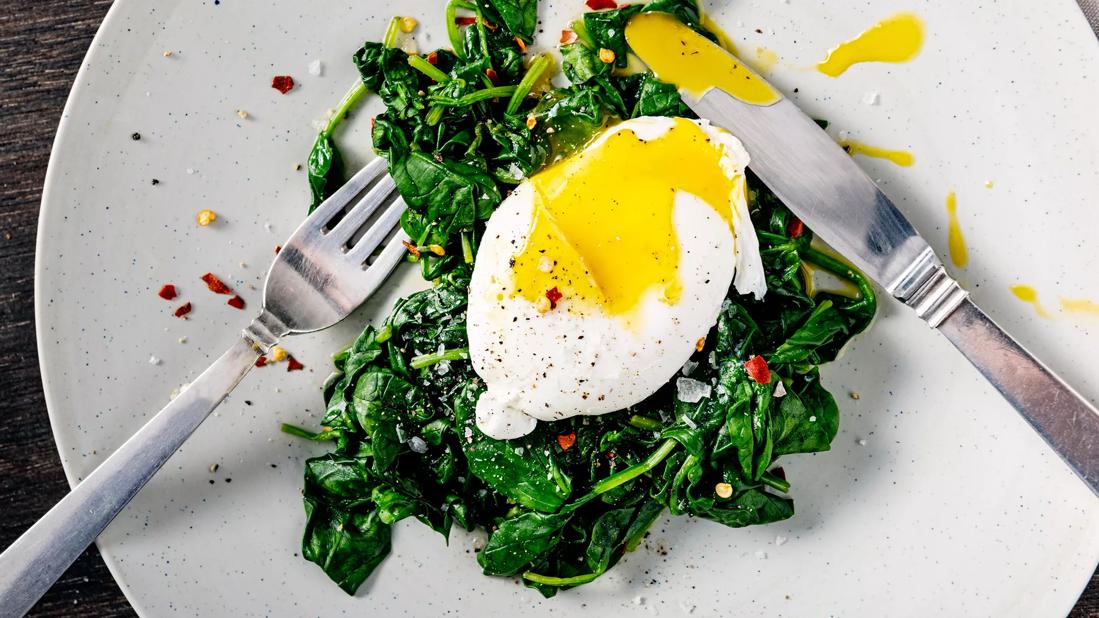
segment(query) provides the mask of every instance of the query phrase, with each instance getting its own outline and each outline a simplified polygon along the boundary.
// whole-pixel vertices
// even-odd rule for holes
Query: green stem
[[[670,439],[664,442],[661,446],[642,462],[610,476],[595,484],[591,491],[591,495],[601,495],[650,471],[663,461],[678,445],[677,441]]]
[[[545,585],[556,586],[574,586],[584,584],[593,581],[599,577],[602,573],[591,573],[568,577],[558,577],[542,575],[528,571],[523,573],[522,577],[526,580]]]
[[[418,55],[409,55],[408,60],[408,64],[415,69],[421,72],[436,82],[441,83],[445,83],[451,79],[448,75],[433,65],[424,58]]]
[[[663,428],[663,424],[659,421],[648,417],[637,415],[632,415],[629,420],[629,424],[640,429],[652,431],[658,431]]]
[[[391,325],[387,324],[379,328],[375,337],[375,343],[383,343],[391,338],[393,334],[393,329]]]
[[[464,232],[460,234],[464,262],[471,265],[474,261],[474,256],[472,244],[472,239],[473,231],[468,232]]]
[[[455,54],[464,60],[464,55],[462,47],[462,41],[460,29],[456,22],[456,9],[475,10],[474,6],[459,0],[451,0],[447,5],[446,10],[447,34]]]
[[[580,41],[588,47],[594,49],[596,46],[595,42],[587,30],[584,20],[582,18],[574,20],[571,24],[571,28],[577,35],[579,41]]]
[[[860,273],[849,265],[827,254],[809,247],[799,250],[803,259],[855,284],[859,291],[862,301],[869,304],[876,304],[876,295],[869,281]]]
[[[437,126],[440,121],[445,110],[445,107],[441,106],[432,106],[429,110],[426,119],[428,126]]]
[[[386,47],[394,47],[399,33],[400,22],[402,18],[399,16],[393,16],[390,21],[383,39],[383,45]]]
[[[551,66],[553,62],[552,56],[546,53],[537,55],[530,64],[526,73],[518,85],[509,102],[506,113],[513,114],[517,111],[526,97],[530,92],[535,84],[545,73]]]
[[[788,492],[790,488],[790,483],[778,476],[770,472],[764,472],[760,477],[760,481],[767,485],[784,493]]]
[[[367,91],[365,86],[360,79],[346,93],[333,114],[329,119],[322,133],[326,138],[330,138],[337,126],[345,119],[352,108],[366,95]]]
[[[311,432],[303,428],[290,424],[284,423],[280,425],[280,430],[284,433],[298,437],[314,441],[330,441],[338,438],[338,432],[334,431]]]
[[[448,106],[465,107],[481,101],[509,96],[513,94],[516,90],[517,86],[499,86],[497,87],[487,88],[475,91],[458,98],[439,96],[434,96],[428,97],[432,102],[441,105]]]
[[[440,352],[421,355],[412,358],[409,365],[414,369],[420,369],[444,361],[465,360],[469,359],[469,352],[468,348],[456,348]]]

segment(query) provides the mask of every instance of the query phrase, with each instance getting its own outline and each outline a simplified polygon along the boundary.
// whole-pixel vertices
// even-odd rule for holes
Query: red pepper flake
[[[370,124],[371,132],[373,133],[375,126],[376,121],[376,117],[371,117]]]
[[[586,5],[592,10],[614,9],[619,8],[615,0],[587,0]]]
[[[255,362],[255,367],[262,367],[266,366],[268,362],[266,357],[264,356],[260,356]]]
[[[158,294],[160,297],[166,300],[171,300],[177,297],[177,290],[173,284],[164,284],[159,291]]]
[[[304,365],[298,361],[291,355],[287,359],[288,366],[287,369],[288,373],[289,371],[302,370],[304,367]]]
[[[206,283],[209,290],[215,293],[228,295],[233,293],[232,292],[231,288],[225,284],[215,275],[209,272],[200,277]]]
[[[186,302],[175,310],[174,315],[177,317],[182,317],[190,313],[192,309],[192,305],[190,302]]]
[[[771,381],[771,376],[769,368],[764,358],[757,355],[752,357],[743,364],[749,376],[758,384],[769,384]]]
[[[418,258],[421,256],[421,253],[417,247],[411,243],[407,241],[402,241],[402,245],[407,249],[409,253]]]
[[[467,26],[472,25],[476,23],[476,18],[469,16],[457,16],[454,20],[456,25],[461,26]]]
[[[789,222],[787,229],[790,238],[798,238],[804,233],[805,225],[799,218],[795,217]]]
[[[514,38],[521,52],[525,53],[527,49],[526,43],[520,38],[518,36],[514,37]]]
[[[558,301],[559,301],[563,298],[563,294],[559,291],[556,286],[546,291],[545,296],[550,302],[550,308],[555,309]]]
[[[557,441],[562,450],[566,451],[574,445],[576,441],[576,436],[575,432],[571,432],[573,433],[558,435],[557,437]]]
[[[777,477],[785,481],[787,478],[783,467],[776,467],[769,471]]]
[[[486,68],[485,73],[488,78],[494,85],[498,85],[498,76],[496,71],[492,68]]]
[[[575,32],[571,30],[566,29],[562,30],[559,42],[562,44],[573,44],[578,40],[578,36]]]
[[[433,51],[426,56],[426,61],[430,64],[435,66],[438,62],[438,56],[437,52]]]
[[[279,75],[274,77],[273,77],[271,86],[283,94],[285,94],[294,88],[294,81],[292,77],[288,75]]]
[[[245,301],[238,295],[235,295],[229,299],[228,298],[227,304],[237,309],[244,309],[245,305]]]
[[[282,246],[280,245],[276,245],[274,252],[275,255],[279,255],[282,249]]]

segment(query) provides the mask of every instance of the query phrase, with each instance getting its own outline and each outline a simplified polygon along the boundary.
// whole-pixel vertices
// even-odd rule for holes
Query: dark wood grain
[[[83,56],[110,3],[104,0],[15,0],[6,4],[0,20],[0,134],[3,138],[0,150],[0,391],[3,395],[3,409],[0,413],[0,547],[5,547],[68,491],[48,424],[39,376],[33,324],[33,269],[36,227],[41,188],[53,137],[65,100]],[[135,615],[110,575],[94,547],[83,555],[31,613],[35,616],[87,616],[110,617]],[[1099,617],[1099,571],[1071,614],[1074,618]]]

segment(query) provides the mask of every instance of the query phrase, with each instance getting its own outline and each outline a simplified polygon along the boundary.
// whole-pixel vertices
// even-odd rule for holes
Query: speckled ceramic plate
[[[399,525],[392,555],[354,598],[346,596],[298,554],[303,515],[300,499],[302,460],[323,448],[279,434],[278,422],[317,423],[329,355],[389,307],[407,275],[342,326],[288,343],[307,370],[287,375],[281,367],[255,371],[99,539],[101,551],[127,596],[143,616],[466,615],[677,614],[716,615],[1061,616],[1071,607],[1099,559],[1099,513],[1095,499],[945,341],[893,302],[885,302],[878,323],[824,373],[841,402],[842,423],[831,453],[785,458],[799,513],[789,521],[740,531],[684,518],[660,522],[647,544],[599,582],[548,601],[512,581],[481,577],[471,551],[475,538],[455,533],[449,547],[419,524]],[[378,39],[394,11],[421,18],[421,48],[442,44],[441,2],[119,2],[112,7],[76,80],[59,132],[47,179],[39,236],[36,303],[42,368],[54,434],[70,481],[75,484],[227,346],[248,317],[207,292],[198,276],[218,272],[256,306],[258,284],[274,249],[303,216],[308,194],[301,164],[321,119],[355,77],[349,56],[363,39]],[[1097,300],[1099,164],[1099,46],[1073,1],[973,3],[842,0],[741,0],[708,7],[746,54],[763,45],[780,55],[771,78],[814,114],[862,141],[915,153],[916,165],[904,169],[878,159],[859,159],[942,255],[947,249],[946,194],[957,192],[959,222],[970,244],[970,265],[956,272],[987,310],[1090,397],[1099,396],[1099,319],[1061,309],[1060,298]],[[834,80],[809,69],[831,46],[900,9],[916,9],[929,33],[921,56],[905,65],[860,65]],[[339,137],[354,163],[370,157],[362,113]],[[195,306],[189,320],[178,320],[155,292],[169,281]],[[572,0],[543,11],[547,34],[584,7]],[[1034,285],[1051,317],[1012,297],[1009,285]],[[292,74],[300,85],[284,97],[269,86],[274,74]],[[219,212],[217,224],[199,229],[193,219],[202,207]],[[306,70],[313,59],[325,65],[321,76]]]

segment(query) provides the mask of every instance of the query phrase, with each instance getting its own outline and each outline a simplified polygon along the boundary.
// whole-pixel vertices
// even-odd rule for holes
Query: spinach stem
[[[391,338],[393,334],[393,329],[391,325],[387,324],[379,328],[375,337],[375,342],[379,343],[383,343]]]
[[[587,30],[584,20],[582,18],[574,20],[571,24],[571,27],[580,41],[590,48],[595,48],[596,46],[595,41]]]
[[[438,83],[444,83],[449,81],[450,77],[445,73],[433,65],[424,58],[418,55],[409,55],[407,62],[410,66],[424,74]]]
[[[762,474],[759,480],[765,484],[784,493],[788,493],[790,487],[790,483],[784,479],[768,471]]]
[[[678,442],[672,439],[668,439],[655,451],[643,461],[608,477],[595,484],[591,492],[593,496],[605,493],[646,473],[654,468],[664,460],[677,446]]]
[[[433,102],[440,105],[447,106],[464,107],[485,100],[504,97],[512,95],[516,90],[517,86],[499,86],[479,90],[469,93],[458,98],[439,96],[432,96],[428,98]]]
[[[400,23],[403,17],[394,15],[390,20],[385,34],[383,40],[383,45],[386,47],[394,47],[399,33]]]
[[[556,586],[571,586],[584,584],[593,581],[599,577],[602,573],[591,573],[567,577],[558,577],[542,575],[528,571],[523,573],[522,577],[526,580],[545,585]]]
[[[474,261],[474,256],[472,244],[472,239],[473,231],[465,232],[460,234],[463,256],[464,262],[471,265]]]
[[[351,108],[357,104],[367,92],[366,88],[361,80],[357,80],[355,84],[346,93],[333,114],[329,119],[322,133],[326,138],[330,138],[336,128],[347,116]]]
[[[469,352],[468,348],[456,348],[440,352],[425,354],[413,357],[410,362],[410,366],[414,369],[420,369],[443,361],[464,360],[469,359]]]
[[[284,423],[280,425],[280,430],[284,433],[298,437],[314,441],[328,441],[335,440],[338,436],[338,432],[333,431],[311,432],[305,429],[291,424]]]
[[[658,431],[662,429],[664,424],[652,418],[638,415],[632,415],[629,420],[630,425],[640,429],[652,431]]]
[[[530,64],[526,73],[518,85],[509,102],[506,113],[513,114],[518,110],[524,100],[530,92],[535,84],[546,72],[552,66],[553,60],[551,55],[547,53],[537,55]]]
[[[453,50],[456,55],[464,59],[464,51],[462,48],[462,41],[460,29],[456,21],[456,9],[475,10],[474,6],[460,0],[451,0],[447,5],[445,14],[447,34]]]
[[[847,264],[825,253],[808,247],[798,250],[803,259],[855,284],[860,294],[862,302],[870,304],[876,303],[876,295],[869,281],[859,272]]]
[[[442,106],[435,105],[430,108],[426,117],[426,123],[430,126],[437,126],[440,121],[445,110],[446,109]]]

